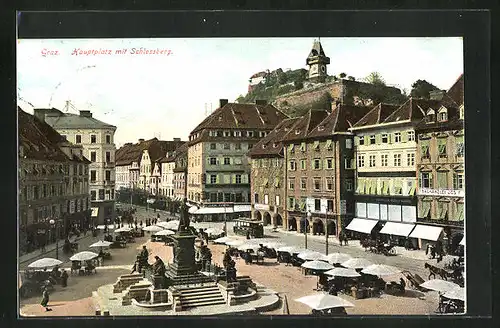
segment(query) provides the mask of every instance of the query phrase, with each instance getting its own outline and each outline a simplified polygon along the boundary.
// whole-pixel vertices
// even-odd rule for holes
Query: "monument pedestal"
[[[171,277],[184,276],[193,274],[197,272],[195,261],[195,255],[194,242],[196,237],[189,232],[178,232],[180,233],[171,236],[174,244],[173,247],[174,257],[174,261],[169,267],[167,271],[167,275]]]

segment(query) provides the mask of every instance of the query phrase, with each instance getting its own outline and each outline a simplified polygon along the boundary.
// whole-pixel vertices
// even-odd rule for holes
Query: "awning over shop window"
[[[95,207],[91,208],[92,212],[91,213],[91,217],[97,217],[98,215],[99,208],[96,208]]]
[[[196,215],[211,214],[237,213],[242,212],[251,212],[251,205],[234,205],[234,208],[233,206],[229,207],[202,207],[191,213]]]
[[[415,226],[414,224],[407,224],[395,222],[387,222],[381,230],[380,233],[384,234],[400,236],[407,237],[411,232]]]
[[[415,229],[413,231],[410,235],[409,237],[414,238],[418,238],[433,241],[437,241],[443,229],[442,227],[431,226],[425,225],[416,225]]]
[[[353,218],[352,220],[346,228],[346,229],[363,233],[369,234],[378,222],[377,220],[373,220],[357,218]]]

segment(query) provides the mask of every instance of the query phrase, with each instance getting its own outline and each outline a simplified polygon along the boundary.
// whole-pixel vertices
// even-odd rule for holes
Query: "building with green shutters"
[[[416,126],[417,142],[417,170],[418,184],[417,188],[418,202],[418,209],[417,222],[431,225],[443,231],[442,237],[444,246],[448,253],[454,253],[462,239],[465,216],[464,202],[465,192],[465,172],[464,123],[463,74],[456,82],[441,98],[440,105],[428,109],[424,119]]]

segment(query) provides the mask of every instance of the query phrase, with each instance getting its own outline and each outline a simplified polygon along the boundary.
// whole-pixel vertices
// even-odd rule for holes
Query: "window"
[[[90,158],[91,162],[96,162],[96,152],[94,151],[93,150],[90,154]]]
[[[364,136],[357,137],[359,138],[359,145],[364,145]]]
[[[415,164],[415,153],[407,153],[407,166],[414,166]]]
[[[223,135],[223,131],[218,130],[216,133],[217,138],[218,137],[222,137]]]
[[[241,143],[235,143],[235,149],[237,150],[241,150]]]
[[[375,167],[376,163],[376,156],[374,155],[370,155],[369,158],[369,167]]]
[[[249,143],[248,146],[247,146],[249,150],[252,149],[253,145],[254,144]]]
[[[230,137],[231,136],[231,132],[229,131],[224,131],[224,137]]]
[[[394,154],[394,166],[401,166],[401,154]]]
[[[333,204],[334,204],[333,200],[327,200],[327,211],[329,212],[333,212]]]
[[[321,210],[321,203],[320,199],[314,199],[314,204],[315,202],[314,208],[316,212],[322,211]]]
[[[464,189],[464,174],[462,173],[454,173],[453,178],[453,189]]]
[[[307,178],[301,178],[301,189],[304,190],[307,188]]]
[[[254,195],[254,202],[257,203],[259,202],[259,196],[256,192]]]
[[[99,189],[99,200],[104,200],[104,189]]]
[[[216,150],[216,144],[215,143],[211,143],[210,145],[210,149],[212,150]]]
[[[400,143],[401,141],[401,134],[400,132],[396,132],[395,134],[394,132],[394,142],[396,143]]]
[[[111,161],[111,155],[109,151],[106,151],[106,156],[105,154],[106,158],[106,163],[110,163]]]
[[[326,169],[333,169],[333,158],[328,158],[325,160],[326,164]]]
[[[333,178],[331,177],[327,177],[326,180],[326,190],[330,191],[333,190]]]
[[[247,137],[253,137],[254,136],[254,132],[252,131],[247,131]]]
[[[346,191],[352,191],[353,189],[353,180],[351,179],[346,179],[345,181],[345,185]]]
[[[264,196],[264,204],[268,205],[269,203],[269,197],[266,193]]]
[[[432,188],[432,173],[430,172],[421,172],[420,184],[420,188]]]
[[[230,149],[230,144],[228,143],[224,143],[223,148],[223,149],[228,150]]]
[[[358,155],[358,167],[364,167],[364,155]]]
[[[388,143],[388,134],[382,134],[381,141],[382,139],[382,143]]]
[[[235,137],[241,137],[241,131],[235,131],[233,132]]]
[[[212,157],[208,159],[210,160],[209,161],[210,165],[217,165],[217,158],[213,157]]]
[[[289,197],[288,200],[288,208],[290,209],[294,209],[295,207],[295,198],[293,197]]]
[[[289,170],[291,171],[295,171],[296,169],[296,162],[294,160],[290,160],[289,163]]]
[[[90,178],[91,182],[95,182],[96,180],[96,172],[95,170],[91,170],[90,173]]]
[[[211,184],[215,184],[217,181],[217,176],[215,175],[210,175],[210,182]]]
[[[306,170],[306,159],[302,159],[300,160],[301,166],[301,170]]]
[[[415,141],[415,132],[413,131],[407,131],[408,141]]]
[[[93,134],[93,135],[90,136],[91,142],[93,144],[97,143],[96,142],[96,138],[97,136]]]
[[[437,174],[437,185],[438,189],[448,189],[447,172],[442,172],[438,171]]]
[[[281,196],[277,195],[275,197],[275,204],[276,206],[280,206],[280,197]]]
[[[321,189],[321,179],[319,178],[314,178],[314,190],[316,191],[320,191]]]
[[[65,139],[63,140],[67,140],[67,135],[61,134],[61,137]]]
[[[321,160],[319,159],[314,159],[313,162],[313,168],[314,170],[318,170],[321,169]]]
[[[82,142],[82,136],[80,135],[76,135],[75,139],[75,143],[77,144],[81,144]]]
[[[231,163],[230,158],[224,158],[224,165],[230,165]]]
[[[464,117],[464,108],[462,105],[459,110],[459,119],[462,119],[463,121]]]
[[[440,112],[438,116],[438,120],[441,122],[443,122],[447,121],[447,115],[446,111],[442,111],[444,112]]]
[[[292,190],[294,189],[294,186],[295,178],[289,178],[289,189]]]
[[[346,149],[352,149],[352,139],[346,139],[345,142]]]
[[[438,151],[439,157],[445,157],[447,156],[446,149],[446,140],[445,138],[441,138],[439,139],[438,140]]]
[[[107,135],[105,136],[106,144],[111,144],[111,135]]]
[[[353,166],[355,165],[354,160],[348,157],[344,157],[345,167],[345,169],[352,169],[356,168]]]
[[[97,196],[97,194],[95,190],[92,190],[91,193],[91,200],[96,200]]]
[[[267,133],[268,132],[262,131],[261,131],[260,130],[259,135],[261,138],[266,137]]]
[[[372,145],[376,143],[376,137],[375,135],[371,135],[369,138],[369,144]]]
[[[242,182],[242,178],[241,174],[236,174],[235,180],[236,182],[236,184],[241,184]]]
[[[388,154],[382,154],[381,157],[381,166],[385,167],[388,166]]]

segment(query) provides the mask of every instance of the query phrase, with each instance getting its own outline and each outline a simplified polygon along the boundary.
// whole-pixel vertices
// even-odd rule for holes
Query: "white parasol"
[[[224,237],[222,237],[214,240],[213,242],[219,244],[224,244],[229,241],[234,240],[226,236]]]
[[[36,261],[35,261],[28,265],[29,268],[41,269],[46,268],[53,267],[62,264],[63,262],[57,259],[51,258],[43,258]]]
[[[296,301],[304,304],[315,310],[322,310],[341,307],[353,307],[355,305],[337,296],[326,294],[328,293],[319,293],[313,295],[302,297],[294,301]]]
[[[439,279],[431,279],[419,285],[424,288],[441,292],[446,292],[460,287],[460,286],[454,283]]]
[[[157,232],[165,229],[161,228],[163,227],[155,226],[147,226],[143,228],[142,229],[142,230],[152,232]]]
[[[465,301],[465,289],[461,287],[458,287],[445,292],[443,295],[443,297],[450,299]]]
[[[208,228],[204,231],[209,235],[213,236],[217,236],[220,235],[224,233],[224,230],[219,228]]]
[[[105,229],[105,225],[98,225],[96,228],[100,230],[104,230]],[[112,224],[108,224],[110,225],[107,225],[108,229],[112,230],[116,227]]]
[[[339,264],[347,261],[352,258],[350,255],[342,253],[332,253],[325,256],[326,260],[331,264]]]
[[[315,270],[330,270],[334,268],[332,265],[323,261],[314,260],[312,261],[308,261],[302,264],[301,266],[304,268]]]
[[[168,228],[170,224],[167,222],[158,222],[156,225],[166,229],[168,229]]]
[[[297,257],[304,260],[308,261],[319,260],[324,261],[325,259],[325,255],[315,251],[307,250],[300,253],[298,253]]]
[[[101,240],[89,246],[90,247],[109,247],[112,243],[113,242],[103,241]]]
[[[271,249],[277,250],[278,249],[287,245],[281,242],[269,242],[265,244],[263,244],[267,247]]]
[[[132,229],[128,227],[122,227],[117,229],[113,232],[121,233],[122,232],[130,232]]]
[[[327,275],[328,275],[336,277],[360,277],[361,275],[353,269],[336,267],[324,273]]]
[[[71,257],[70,258],[71,261],[84,261],[93,259],[99,256],[98,255],[98,254],[88,251],[84,251],[76,254]]]
[[[230,240],[225,242],[226,245],[231,246],[236,246],[241,245],[245,243],[243,240],[233,239],[235,240]]]
[[[163,230],[153,233],[157,236],[167,236],[175,234],[175,232],[174,231],[165,229],[166,230]]]
[[[373,264],[373,263],[368,260],[361,258],[352,258],[340,264],[342,265],[342,266],[347,268],[358,269],[362,269],[367,267]]]
[[[243,251],[250,250],[258,251],[260,247],[259,245],[246,243],[244,244],[238,245],[236,248]]]
[[[378,276],[393,275],[397,274],[401,272],[401,270],[395,267],[387,265],[381,264],[374,264],[364,268],[361,272],[365,274],[368,274]]]
[[[298,247],[292,246],[285,246],[277,249],[278,252],[285,252],[291,254],[297,254],[303,251],[304,249]]]

